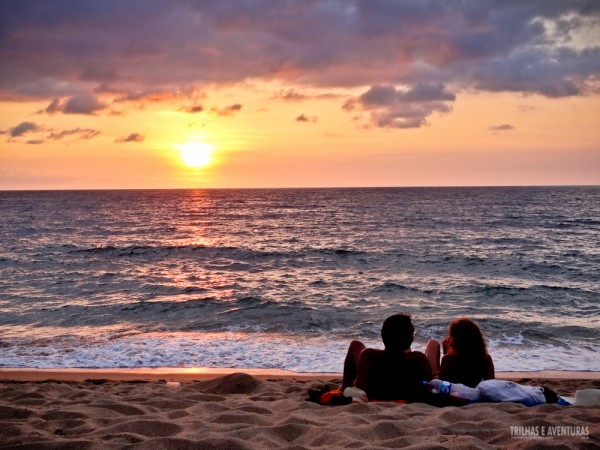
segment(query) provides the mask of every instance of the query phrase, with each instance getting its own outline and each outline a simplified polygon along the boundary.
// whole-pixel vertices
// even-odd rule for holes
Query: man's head
[[[406,314],[397,314],[387,318],[383,324],[381,332],[383,342],[386,349],[394,351],[403,351],[409,349],[413,341],[414,332],[414,328],[412,324],[410,315]]]

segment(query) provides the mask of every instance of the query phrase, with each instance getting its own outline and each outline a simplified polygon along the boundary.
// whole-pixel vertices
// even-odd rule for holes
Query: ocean
[[[498,371],[569,370],[600,371],[600,187],[470,187],[458,188],[58,191],[0,191],[0,368],[75,368],[190,367],[275,368],[306,372],[341,372],[347,346],[351,339],[361,339],[370,346],[381,348],[380,327],[386,316],[401,312],[411,313],[417,332],[412,349],[422,351],[428,338],[443,339],[451,319],[467,315],[481,326]]]

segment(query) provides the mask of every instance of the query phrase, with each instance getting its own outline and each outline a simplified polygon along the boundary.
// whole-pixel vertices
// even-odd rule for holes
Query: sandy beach
[[[242,372],[226,369],[67,370],[18,370],[2,369],[0,373],[0,449],[122,449],[162,449],[213,448],[217,449],[310,448],[508,448],[597,448],[600,444],[600,407],[587,407],[547,405],[528,407],[512,403],[493,404],[483,403],[460,407],[439,408],[424,404],[399,404],[384,402],[359,403],[343,406],[323,406],[306,401],[308,389],[329,385],[337,388],[340,374],[302,374],[272,370]],[[498,376],[525,384],[547,386],[564,396],[574,396],[577,389],[600,388],[600,375],[596,372],[533,372],[529,373],[502,373]],[[177,388],[166,382],[180,383]]]

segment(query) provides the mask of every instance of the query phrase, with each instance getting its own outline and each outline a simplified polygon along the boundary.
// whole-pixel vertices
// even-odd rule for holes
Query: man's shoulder
[[[361,357],[363,356],[379,358],[379,357],[383,357],[385,354],[384,350],[371,348],[365,348],[361,353]]]
[[[407,359],[414,360],[427,360],[427,359],[424,353],[419,351],[411,351],[405,354]]]

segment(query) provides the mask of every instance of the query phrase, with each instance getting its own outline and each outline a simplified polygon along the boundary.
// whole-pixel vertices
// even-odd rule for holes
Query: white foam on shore
[[[66,346],[57,340],[50,341],[44,346],[13,345],[2,349],[0,357],[0,367],[31,368],[129,368],[152,367],[217,367],[228,368],[245,367],[259,369],[281,369],[304,373],[335,372],[341,371],[349,340],[335,340],[328,336],[302,337],[280,334],[234,333],[152,333],[107,341],[91,342],[83,340],[76,345],[71,338]],[[596,352],[574,347],[542,345],[533,347],[517,344],[502,343],[491,345],[490,350],[497,371],[567,370],[586,371],[600,371],[600,362]],[[365,345],[377,348],[381,346],[380,341],[365,341]],[[424,350],[424,342],[415,342],[413,350]]]

